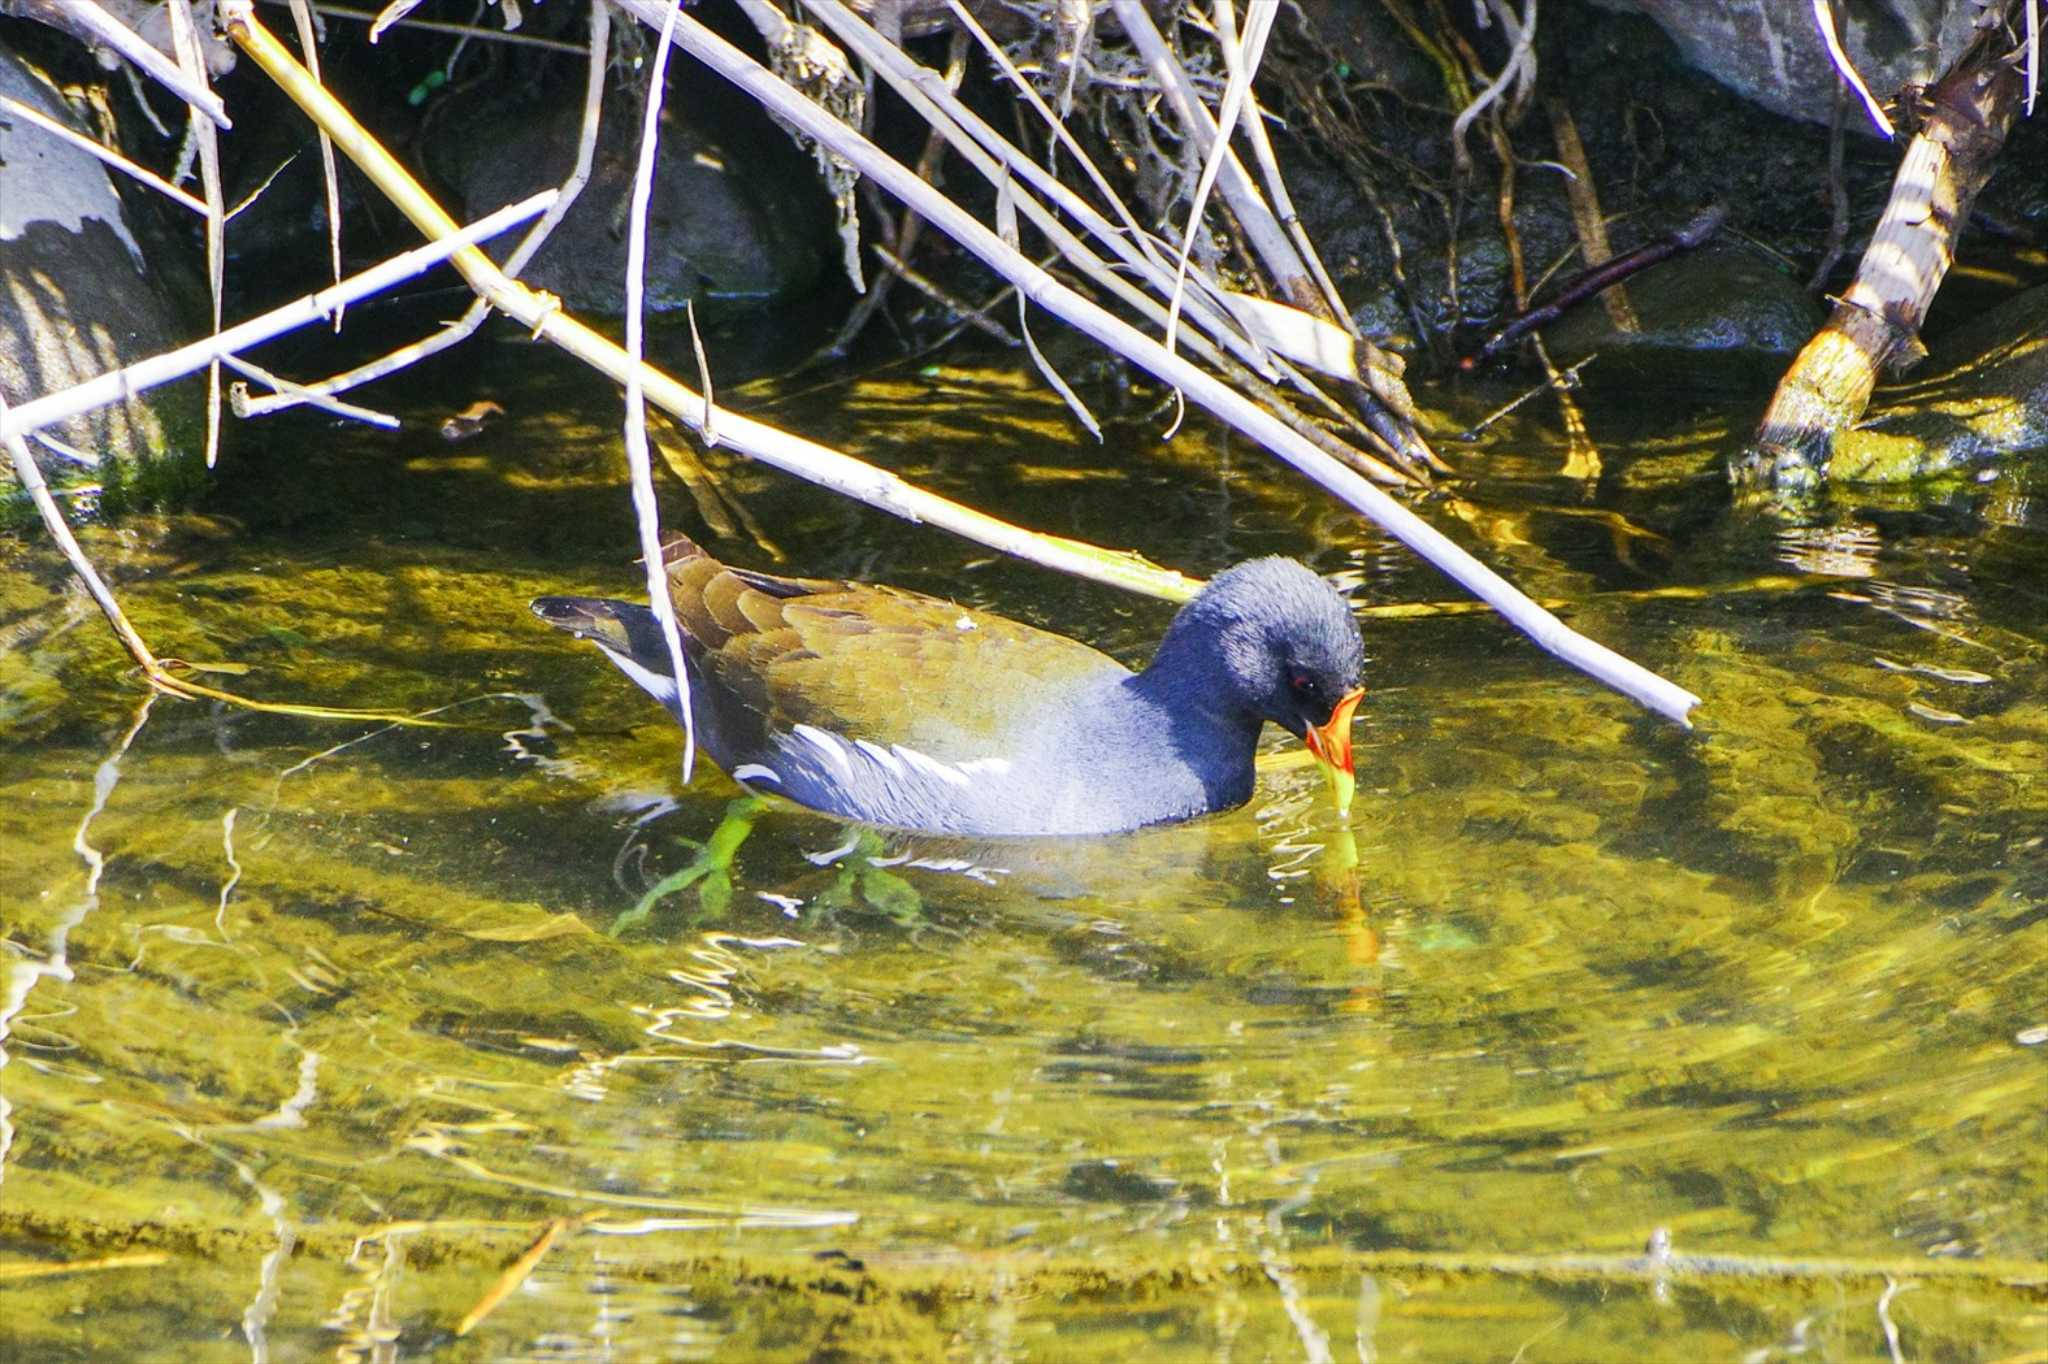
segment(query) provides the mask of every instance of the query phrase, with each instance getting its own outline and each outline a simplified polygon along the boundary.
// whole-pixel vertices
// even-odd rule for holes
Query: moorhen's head
[[[1216,576],[1172,621],[1154,663],[1202,677],[1201,685],[1223,693],[1202,698],[1274,722],[1305,741],[1331,781],[1340,814],[1348,810],[1354,780],[1350,732],[1351,717],[1363,693],[1359,685],[1365,656],[1356,623],[1345,600],[1323,579],[1292,559],[1273,557],[1243,562]]]

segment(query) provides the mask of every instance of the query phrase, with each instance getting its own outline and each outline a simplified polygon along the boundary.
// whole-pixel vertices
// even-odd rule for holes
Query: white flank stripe
[[[1010,770],[1011,765],[1008,760],[997,757],[988,757],[960,763],[956,765],[962,772],[970,776],[988,775],[999,776],[1007,774]]]
[[[824,755],[830,766],[846,781],[852,781],[854,775],[850,759],[840,740],[829,732],[807,724],[798,724],[791,729],[794,735],[805,740]]]
[[[626,655],[600,642],[598,646],[615,665],[639,686],[660,702],[664,707],[675,710],[678,692],[673,676],[667,673],[659,673],[647,668]]]
[[[742,782],[763,781],[781,784],[781,779],[775,771],[761,764],[755,763],[746,763],[734,768],[731,774],[734,780]]]
[[[865,739],[854,741],[855,747],[883,766],[893,775],[900,776],[905,775],[905,767],[895,754]]]
[[[949,784],[964,787],[971,785],[969,778],[955,767],[909,747],[898,744],[890,746],[894,753],[915,769]]]

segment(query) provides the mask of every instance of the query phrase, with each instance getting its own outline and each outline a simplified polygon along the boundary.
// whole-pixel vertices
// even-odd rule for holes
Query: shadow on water
[[[1157,1358],[1888,1359],[1888,1326],[1911,1359],[2025,1356],[2044,1330],[2048,822],[2043,521],[2018,470],[1951,503],[1853,504],[1807,527],[1735,519],[1712,475],[1724,416],[1602,435],[1615,470],[1591,493],[1549,477],[1557,458],[1534,422],[1462,456],[1483,478],[1439,517],[1590,631],[1707,697],[1698,735],[1682,735],[1573,677],[1483,615],[1370,616],[1358,806],[1339,829],[1313,771],[1274,738],[1251,808],[1179,828],[1063,845],[864,841],[801,811],[759,812],[717,890],[703,877],[618,922],[709,841],[739,790],[709,770],[682,788],[675,731],[601,660],[530,621],[523,602],[543,590],[635,591],[610,396],[505,359],[415,397],[397,437],[305,425],[243,460],[209,513],[115,557],[136,618],[166,649],[247,669],[234,683],[260,696],[428,711],[453,727],[409,729],[142,700],[52,574],[12,574],[0,607],[0,1049],[0,1353],[15,1358]],[[1135,417],[1111,451],[1080,441],[1027,373],[889,370],[857,386],[734,397],[1009,517],[1207,569],[1254,552],[1297,552],[1380,608],[1449,595],[1382,542],[1212,436],[1160,452]],[[1041,621],[1140,659],[1168,612],[1013,566],[736,464],[717,470],[800,572],[866,572]],[[510,415],[471,443],[441,445],[438,408],[496,395]],[[691,499],[671,485],[670,519],[695,531]]]

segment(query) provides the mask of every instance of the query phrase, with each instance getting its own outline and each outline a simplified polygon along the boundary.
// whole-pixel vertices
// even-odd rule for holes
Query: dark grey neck
[[[1125,687],[1134,704],[1145,713],[1159,742],[1169,747],[1174,760],[1201,787],[1208,808],[1225,808],[1248,800],[1253,786],[1253,760],[1263,719],[1248,706],[1210,643],[1190,641],[1171,632],[1148,667],[1126,681]]]

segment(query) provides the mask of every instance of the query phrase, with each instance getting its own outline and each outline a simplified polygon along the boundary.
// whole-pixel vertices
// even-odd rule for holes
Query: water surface
[[[503,346],[393,396],[410,425],[393,436],[304,421],[243,432],[212,502],[157,542],[115,529],[94,542],[161,651],[238,668],[210,680],[262,699],[431,716],[438,728],[147,699],[41,542],[8,547],[0,638],[0,1356],[23,1359],[830,1359],[1889,1360],[1983,1360],[2037,1357],[2048,1331],[2048,925],[2048,520],[2024,468],[1942,494],[1843,500],[1805,526],[1729,513],[1715,467],[1739,411],[1679,399],[1591,413],[1610,472],[1592,488],[1554,476],[1563,456],[1541,403],[1456,458],[1470,481],[1427,513],[1575,624],[1706,697],[1690,736],[1572,674],[1486,614],[1384,610],[1453,598],[1436,575],[1245,447],[1200,427],[1161,447],[1150,394],[1128,394],[1105,447],[1080,436],[1026,366],[959,364],[742,390],[731,401],[1001,515],[1207,572],[1254,553],[1291,552],[1341,581],[1365,610],[1372,685],[1358,733],[1361,792],[1346,828],[1280,734],[1250,808],[1180,828],[1051,847],[862,842],[800,811],[758,816],[724,895],[692,887],[614,936],[647,887],[691,862],[740,792],[710,769],[683,786],[674,728],[593,653],[533,622],[523,602],[542,591],[637,591],[611,392],[540,357]],[[714,454],[708,460],[736,534],[719,539],[673,480],[668,518],[739,562],[884,579],[1012,613],[1142,660],[1168,609],[1008,563]],[[473,442],[443,444],[437,420],[483,396],[509,413]],[[1434,394],[1463,424],[1483,395]]]

